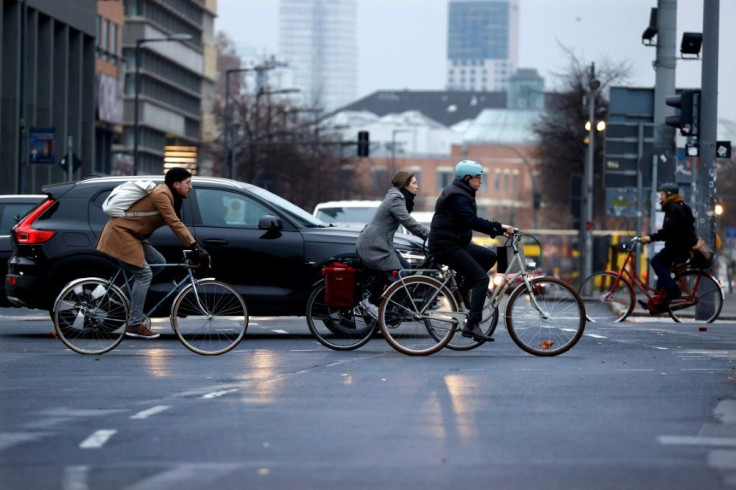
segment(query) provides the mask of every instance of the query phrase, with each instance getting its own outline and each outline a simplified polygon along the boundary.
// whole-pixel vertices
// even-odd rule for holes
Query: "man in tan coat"
[[[143,306],[153,275],[150,265],[165,263],[165,259],[147,240],[155,230],[165,225],[169,226],[184,246],[194,251],[200,261],[209,256],[204,249],[198,245],[180,218],[182,200],[187,198],[192,188],[191,173],[185,169],[176,167],[169,170],[165,177],[165,183],[157,186],[150,194],[133,204],[128,211],[135,212],[157,211],[156,215],[132,217],[115,217],[110,219],[101,232],[96,245],[98,250],[120,260],[133,279],[131,294],[131,310],[126,328],[126,335],[130,336],[150,339],[157,338],[159,334],[152,332],[148,326],[144,324]]]

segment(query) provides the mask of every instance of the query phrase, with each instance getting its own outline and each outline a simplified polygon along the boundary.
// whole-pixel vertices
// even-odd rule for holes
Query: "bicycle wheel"
[[[325,301],[325,280],[321,280],[317,284],[310,295],[307,305],[307,322],[310,330],[315,339],[323,345],[331,349],[343,351],[356,349],[366,344],[374,335],[378,327],[378,322],[373,318],[359,305],[347,308],[337,308],[328,306]]]
[[[527,290],[526,285],[522,284],[513,291],[509,299],[506,311],[506,326],[511,337],[520,348],[529,353],[540,356],[553,356],[566,352],[576,344],[583,334],[585,323],[585,308],[581,299],[572,287],[556,278],[538,277],[529,280],[532,291]]]
[[[379,308],[379,325],[386,340],[395,350],[408,355],[429,355],[442,349],[450,340],[455,330],[455,326],[460,320],[454,313],[458,312],[458,305],[451,291],[437,280],[424,276],[408,277],[390,286],[384,294],[384,298]]]
[[[601,271],[593,274],[585,279],[577,291],[584,304],[587,320],[595,322],[622,322],[633,312],[636,298],[632,286],[622,277],[615,273],[607,271]]]
[[[61,290],[54,304],[52,315],[55,330],[58,337],[65,345],[75,352],[90,355],[99,355],[114,349],[123,339],[130,306],[127,298],[118,287],[101,278],[82,278],[71,282]]]
[[[225,353],[236,347],[246,333],[249,317],[245,302],[239,293],[229,285],[213,279],[206,279],[187,286],[177,295],[172,306],[171,321],[176,336],[189,350],[202,355],[217,355]]]
[[[694,321],[710,323],[717,319],[720,314],[723,303],[723,293],[717,281],[709,275],[700,271],[690,270],[676,276],[675,279],[682,293],[682,298],[672,301],[669,306],[668,313],[675,322]]]
[[[492,291],[488,290],[486,296],[481,319],[480,326],[486,336],[492,336],[498,323],[499,315],[498,309],[494,309],[492,303]],[[485,341],[472,338],[464,337],[462,335],[454,334],[446,346],[446,347],[452,350],[465,351],[473,349],[485,343]]]

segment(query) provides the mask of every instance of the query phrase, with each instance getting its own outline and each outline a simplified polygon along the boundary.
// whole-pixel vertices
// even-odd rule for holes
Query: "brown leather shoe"
[[[157,338],[161,335],[150,330],[147,326],[143,325],[139,325],[135,327],[126,327],[125,335],[131,337],[143,338],[148,339],[153,339]]]

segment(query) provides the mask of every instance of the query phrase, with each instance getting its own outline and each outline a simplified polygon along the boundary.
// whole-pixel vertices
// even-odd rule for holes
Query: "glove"
[[[192,262],[199,264],[204,263],[209,264],[210,257],[208,253],[202,246],[196,242],[190,246],[189,249],[192,253],[190,255]]]
[[[640,240],[642,244],[647,244],[651,243],[651,239],[650,236],[646,235],[642,235]]]

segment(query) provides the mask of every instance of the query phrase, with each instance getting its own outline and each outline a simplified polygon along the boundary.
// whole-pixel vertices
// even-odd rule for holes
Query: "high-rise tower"
[[[515,71],[518,64],[518,0],[450,0],[448,14],[447,81],[447,90],[472,91],[503,91],[507,89],[509,79]]]
[[[357,97],[357,53],[356,30],[357,5],[355,0],[281,0],[280,9],[279,48],[279,59],[287,63],[293,71],[294,85],[301,90],[302,102],[310,107],[321,108],[328,111],[352,102]]]

